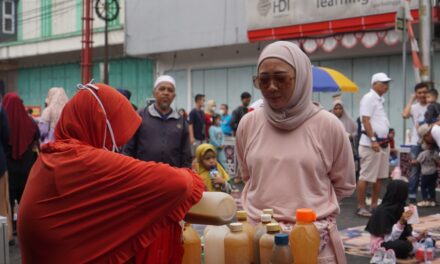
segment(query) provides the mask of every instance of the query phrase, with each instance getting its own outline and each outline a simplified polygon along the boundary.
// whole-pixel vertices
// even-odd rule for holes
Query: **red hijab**
[[[113,130],[116,145],[120,146],[126,143],[134,134],[141,122],[139,115],[134,111],[129,101],[114,89],[104,84],[96,84],[97,89],[81,90],[65,105],[60,119],[55,129],[55,142],[49,143],[43,146],[42,152],[31,171],[19,208],[18,231],[23,263],[120,263],[124,263],[141,251],[145,263],[180,263],[182,252],[179,223],[191,206],[200,200],[204,187],[203,182],[191,170],[174,168],[168,165],[142,161],[103,149],[103,144],[108,149],[112,148],[111,134],[106,123],[106,115]],[[103,109],[93,94],[99,98],[103,105]]]
[[[28,148],[35,138],[36,129],[37,129],[36,125],[29,116],[25,109],[25,108],[21,99],[16,93],[9,93],[4,96],[3,101],[3,105],[4,109],[7,113],[10,131],[10,139],[9,143],[12,149],[12,158],[15,160],[19,160],[23,154]]]

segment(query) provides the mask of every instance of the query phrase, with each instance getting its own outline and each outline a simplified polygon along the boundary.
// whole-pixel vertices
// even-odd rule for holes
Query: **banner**
[[[330,21],[334,20],[397,12],[402,0],[247,0],[246,6],[247,18],[247,26],[249,31],[252,30],[288,26],[318,22]],[[418,9],[418,0],[412,0],[410,3],[410,9]]]

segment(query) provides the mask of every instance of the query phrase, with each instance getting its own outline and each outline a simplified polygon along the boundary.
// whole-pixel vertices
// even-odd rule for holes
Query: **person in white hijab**
[[[341,121],[344,126],[345,130],[352,140],[353,139],[355,138],[357,134],[357,126],[356,124],[347,113],[344,108],[343,102],[342,101],[340,95],[333,97],[333,106],[332,113]]]
[[[55,127],[60,117],[62,111],[65,105],[69,100],[64,89],[59,87],[54,87],[49,89],[47,97],[45,100],[46,107],[43,111],[39,123],[39,128],[41,136],[41,143],[43,144],[54,141],[54,134]]]
[[[264,99],[264,106],[245,115],[238,126],[236,142],[236,152],[245,185],[242,196],[243,207],[248,213],[248,219],[254,224],[258,222],[264,208],[274,208],[274,217],[282,226],[284,232],[289,232],[296,221],[295,213],[298,208],[312,208],[318,216],[315,225],[320,232],[321,240],[318,262],[346,264],[343,244],[336,227],[336,217],[340,212],[338,201],[351,195],[355,188],[355,173],[353,156],[349,140],[341,123],[335,116],[312,102],[312,70],[309,58],[293,42],[279,41],[267,46],[261,53],[258,62],[257,75],[254,80]]]

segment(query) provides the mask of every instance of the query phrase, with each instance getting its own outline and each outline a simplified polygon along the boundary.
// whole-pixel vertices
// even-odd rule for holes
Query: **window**
[[[15,4],[14,0],[5,0],[3,1],[2,12],[2,29],[3,33],[8,34],[15,34]]]

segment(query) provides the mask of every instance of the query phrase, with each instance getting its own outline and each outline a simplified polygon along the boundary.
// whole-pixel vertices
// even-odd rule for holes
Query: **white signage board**
[[[397,12],[402,0],[247,0],[246,5],[248,31],[260,29],[288,26],[318,22],[330,21],[340,19],[359,17],[371,15],[390,13]],[[410,9],[418,9],[418,0],[411,0],[410,5]]]

